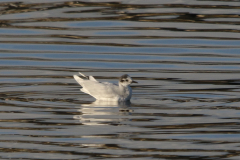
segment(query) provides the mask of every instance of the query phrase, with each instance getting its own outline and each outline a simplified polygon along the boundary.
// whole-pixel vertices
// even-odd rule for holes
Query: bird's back
[[[87,79],[85,80],[75,75],[74,74],[74,78],[83,88],[82,87],[81,91],[90,95],[99,100],[113,100],[118,99],[120,94],[119,92],[119,88],[118,86],[111,83],[105,82],[102,83],[95,80]]]

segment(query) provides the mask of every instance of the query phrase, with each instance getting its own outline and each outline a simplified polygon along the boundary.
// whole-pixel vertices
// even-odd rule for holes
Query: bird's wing
[[[98,82],[94,77],[90,75],[91,76],[86,76],[80,72],[79,73],[80,75],[92,81],[94,81]]]
[[[86,78],[88,77],[86,76],[80,72],[79,73],[80,75]]]
[[[118,90],[118,86],[115,85],[111,83],[105,82],[103,83],[95,81],[89,80],[85,80],[81,78],[76,75],[74,75],[74,79],[83,87],[81,90],[81,91],[90,95],[97,99],[106,98],[113,98],[117,96],[118,96],[119,92]]]
[[[82,86],[82,84],[84,80],[84,79],[81,78],[76,75],[73,75],[74,79]]]
[[[113,98],[118,96],[119,92],[118,90],[118,86],[115,85],[110,83],[103,83],[92,81],[86,81],[84,84],[84,89],[86,89],[91,95],[97,99],[106,98]]]
[[[89,76],[89,80],[92,81],[98,82],[93,76]]]

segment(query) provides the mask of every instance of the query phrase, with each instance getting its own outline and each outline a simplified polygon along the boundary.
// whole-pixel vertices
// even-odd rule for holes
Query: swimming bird
[[[131,83],[139,83],[137,82],[132,80],[132,79],[129,75],[125,74],[120,77],[119,80],[118,85],[116,84],[111,83],[107,82],[99,82],[92,76],[86,76],[83,74],[79,72],[80,75],[85,78],[85,79],[78,77],[80,76],[74,75],[73,74],[74,79],[84,88],[80,89],[80,90],[85,93],[90,95],[96,99],[98,100],[109,101],[128,101],[131,99],[132,91],[131,87],[130,86]]]

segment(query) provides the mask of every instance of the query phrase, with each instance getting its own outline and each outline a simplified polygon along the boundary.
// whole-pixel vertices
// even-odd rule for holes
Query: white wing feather
[[[89,76],[89,80],[92,81],[98,82],[93,76]]]
[[[105,82],[103,83],[96,81],[97,80],[93,78],[95,77],[89,76],[89,80],[85,80],[81,78],[76,75],[73,75],[74,79],[83,87],[81,90],[81,91],[90,95],[97,99],[108,99],[115,98],[119,97],[119,90],[118,86],[111,83],[107,83]]]
[[[89,76],[89,78],[80,72],[79,73],[79,74],[86,78],[90,79],[89,80],[98,82],[93,76]]]

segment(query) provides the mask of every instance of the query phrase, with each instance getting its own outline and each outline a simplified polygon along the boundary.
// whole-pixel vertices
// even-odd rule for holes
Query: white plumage
[[[126,74],[120,77],[118,85],[112,83],[106,82],[99,82],[92,76],[85,76],[84,74],[80,73],[78,73],[87,79],[83,79],[76,75],[73,76],[74,78],[83,88],[81,89],[80,90],[85,93],[90,95],[96,99],[98,100],[111,101],[127,101],[131,99],[132,91],[131,87],[129,85],[132,83],[137,83],[137,82],[132,80],[132,78],[128,75]]]

